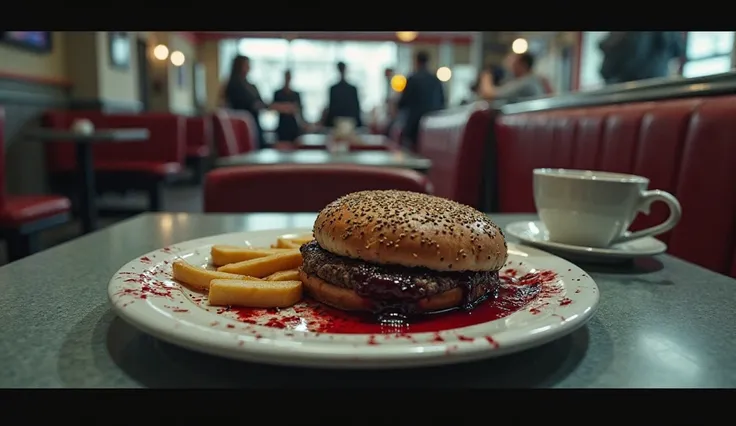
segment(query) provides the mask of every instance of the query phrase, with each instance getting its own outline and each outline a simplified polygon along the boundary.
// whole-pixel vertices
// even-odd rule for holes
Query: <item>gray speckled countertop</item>
[[[116,270],[128,261],[151,250],[190,239],[226,232],[274,228],[311,226],[315,214],[194,215],[190,214],[145,214],[0,268],[0,360],[0,387],[274,387],[363,387],[367,386],[476,387],[736,387],[736,281],[665,255],[640,260],[622,267],[582,265],[596,281],[601,291],[600,309],[588,325],[566,337],[536,349],[496,359],[455,366],[432,368],[432,375],[420,370],[380,372],[305,370],[252,364],[216,358],[179,348],[143,334],[114,315],[107,299],[107,283]],[[503,226],[513,221],[533,218],[526,215],[493,215],[494,220]]]

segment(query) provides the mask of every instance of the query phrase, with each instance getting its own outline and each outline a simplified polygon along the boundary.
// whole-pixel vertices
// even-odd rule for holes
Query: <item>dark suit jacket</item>
[[[225,87],[225,96],[229,107],[234,110],[242,110],[250,112],[253,118],[256,128],[256,133],[257,137],[256,146],[262,149],[264,142],[263,134],[259,119],[260,106],[262,100],[256,87],[246,81],[240,80],[230,80]]]
[[[599,44],[604,56],[600,72],[607,84],[613,84],[667,76],[669,71],[668,66],[671,59],[684,56],[685,47],[683,35],[679,32],[613,32]]]
[[[409,140],[413,145],[416,144],[419,130],[419,124],[422,117],[429,112],[440,110],[445,107],[445,100],[442,82],[432,73],[426,69],[420,69],[408,78],[406,86],[399,100],[398,107],[404,117],[403,137]]]
[[[362,126],[361,113],[360,104],[356,87],[346,82],[345,80],[341,80],[330,88],[329,99],[329,104],[325,118],[324,125],[327,127],[333,127],[335,118],[338,117],[346,117],[355,119],[356,127]]]

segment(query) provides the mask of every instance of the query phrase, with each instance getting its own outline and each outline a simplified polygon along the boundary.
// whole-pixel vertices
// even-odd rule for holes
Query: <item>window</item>
[[[220,80],[226,79],[230,71],[230,64],[235,54],[242,54],[250,57],[251,71],[249,79],[258,89],[265,102],[270,102],[275,91],[283,86],[283,71],[289,68],[292,72],[292,83],[295,90],[300,92],[303,106],[303,114],[306,121],[315,122],[321,118],[322,112],[327,105],[329,87],[337,81],[338,76],[336,65],[339,60],[347,64],[347,80],[357,87],[363,111],[367,112],[377,106],[382,106],[388,94],[385,79],[385,69],[397,66],[397,45],[392,42],[348,42],[298,39],[290,42],[284,39],[241,39],[220,41]],[[271,112],[263,112],[260,118],[264,130],[272,130],[277,126],[278,114]]]
[[[581,55],[579,79],[579,90],[592,90],[600,88],[604,85],[604,81],[600,73],[601,66],[603,61],[603,54],[599,47],[599,43],[608,36],[610,32],[600,31],[595,32],[583,32],[582,37]]]
[[[734,44],[734,32],[688,32],[687,36],[686,51],[686,61],[683,67],[683,75],[686,77],[696,77],[721,73],[726,72],[732,68],[732,61],[731,57]]]
[[[472,98],[473,94],[470,88],[475,82],[477,78],[477,72],[474,66],[470,65],[455,65],[452,70],[452,77],[448,84],[450,85],[449,96],[449,105],[459,105],[464,101]],[[445,93],[447,94],[447,89]]]
[[[268,104],[272,101],[274,92],[283,86],[283,74],[287,67],[289,47],[289,41],[282,39],[262,39],[239,39],[238,44],[238,54],[249,56],[251,70],[248,78],[257,88],[264,102]],[[273,111],[263,111],[260,115],[260,122],[264,130],[271,130],[276,128],[278,121],[278,114]]]

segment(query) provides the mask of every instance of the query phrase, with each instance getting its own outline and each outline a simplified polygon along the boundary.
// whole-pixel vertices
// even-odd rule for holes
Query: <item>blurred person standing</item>
[[[279,113],[279,119],[276,131],[278,141],[294,142],[302,133],[302,107],[300,94],[292,89],[291,84],[291,71],[287,70],[284,73],[284,86],[275,92],[273,98],[273,103],[271,108]]]
[[[241,110],[250,112],[253,118],[256,129],[257,140],[255,146],[259,149],[263,147],[264,143],[263,133],[259,118],[259,112],[266,108],[257,89],[252,83],[248,82],[247,77],[250,70],[249,57],[238,55],[232,61],[229,79],[225,87],[224,94],[228,107],[234,110]]]
[[[335,122],[335,118],[339,117],[350,118],[354,120],[356,127],[362,127],[362,122],[361,111],[357,88],[346,81],[346,64],[338,61],[337,66],[340,80],[329,89],[329,103],[323,115],[322,125],[326,127],[333,127]]]
[[[668,76],[670,63],[674,59],[679,59],[684,56],[684,35],[680,32],[674,32],[651,31],[647,32],[612,32],[598,44],[604,56],[600,72],[607,85]]]
[[[462,102],[461,105],[468,104],[483,99],[481,89],[481,81],[485,79],[490,79],[490,83],[485,83],[495,86],[500,86],[503,82],[505,75],[505,71],[502,67],[494,65],[486,65],[478,74],[474,83],[470,87],[470,97]]]
[[[398,108],[404,119],[402,137],[409,149],[415,149],[418,142],[419,127],[421,119],[427,113],[445,108],[445,102],[444,89],[442,83],[435,74],[428,69],[429,55],[426,51],[419,51],[415,57],[415,69],[413,74],[408,77],[405,87],[398,101]]]
[[[492,76],[488,73],[482,74],[478,84],[478,92],[481,98],[490,101],[498,99],[502,99],[512,102],[525,98],[530,98],[544,96],[548,91],[543,78],[533,72],[534,56],[527,52],[522,54],[512,54],[507,57],[506,61],[506,66],[513,77],[502,85],[498,86],[494,83]]]

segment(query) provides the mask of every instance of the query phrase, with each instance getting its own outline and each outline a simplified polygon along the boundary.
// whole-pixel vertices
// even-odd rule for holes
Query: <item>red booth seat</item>
[[[395,169],[366,166],[338,165],[271,165],[225,168],[212,171],[206,177],[204,191],[204,212],[312,212],[319,211],[332,201],[349,193],[362,190],[384,190],[393,189],[427,193],[431,193],[431,185],[424,175],[408,169]]]
[[[500,212],[534,212],[532,184],[532,169],[540,167],[556,167],[600,170],[641,175],[650,179],[650,189],[661,189],[672,193],[679,199],[683,210],[682,220],[674,230],[658,237],[669,244],[669,253],[720,273],[736,275],[736,168],[733,164],[736,152],[736,95],[672,100],[515,114],[499,117],[495,126],[497,148],[498,202]],[[631,229],[640,229],[662,222],[667,217],[667,207],[656,202],[649,216],[639,215]]]
[[[37,240],[37,233],[47,228],[67,221],[71,205],[70,200],[65,197],[53,195],[11,195],[6,193],[5,178],[4,116],[4,110],[0,107],[0,236],[6,239],[8,243],[9,260],[12,261],[30,254],[38,249]]]
[[[82,111],[50,111],[45,114],[44,121],[47,127],[59,129],[68,129],[76,119],[87,118],[98,128],[147,128],[150,133],[149,140],[142,142],[101,143],[93,147],[95,170],[109,172],[134,172],[147,175],[164,176],[178,173],[182,170],[186,151],[186,131],[184,118],[173,114],[107,115],[98,112]],[[47,167],[53,173],[72,171],[76,169],[75,147],[73,143],[45,143]]]
[[[242,154],[253,150],[257,147],[255,142],[257,138],[254,119],[250,113],[246,111],[235,111],[224,109],[219,109],[211,115],[212,128],[214,137],[214,143],[218,157],[227,157]]]
[[[71,207],[70,201],[67,197],[52,195],[5,195],[0,203],[0,228],[18,228],[28,223],[47,218],[55,215],[69,212]]]
[[[485,102],[476,103],[434,113],[423,118],[421,125],[418,152],[433,161],[428,176],[433,185],[436,195],[478,208],[481,206],[483,165],[486,144],[492,127],[493,112]]]
[[[195,117],[186,117],[186,158],[204,158],[210,155],[212,143],[211,117],[206,117],[199,116]]]

